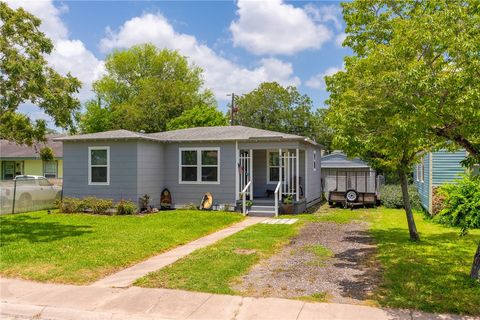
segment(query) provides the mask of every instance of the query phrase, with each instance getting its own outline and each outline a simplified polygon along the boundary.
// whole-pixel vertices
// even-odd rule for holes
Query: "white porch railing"
[[[240,150],[238,161],[239,186],[239,190],[244,190],[248,182],[252,182],[253,176],[253,150]],[[247,189],[246,192],[251,200],[253,196],[253,185],[254,184],[250,183],[250,190]]]
[[[275,217],[278,217],[279,209],[279,192],[282,184],[281,180],[277,185],[274,193],[275,201]]]
[[[289,196],[296,196],[298,188],[298,183],[297,179],[299,174],[298,165],[298,152],[293,152],[287,151],[282,153],[281,158],[280,165],[282,169],[282,176],[281,180],[283,180],[282,195]]]
[[[244,216],[247,214],[246,205],[246,197],[247,189],[248,191],[251,184],[251,181],[249,181],[245,186],[243,190],[241,191],[242,205],[242,212]]]

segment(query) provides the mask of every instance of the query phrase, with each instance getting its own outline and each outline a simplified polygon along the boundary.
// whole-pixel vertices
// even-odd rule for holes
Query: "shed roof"
[[[57,139],[64,141],[87,140],[129,139],[144,139],[165,142],[198,141],[224,141],[247,140],[292,140],[303,141],[317,145],[317,143],[309,139],[302,136],[260,129],[242,126],[218,126],[214,127],[200,127],[183,129],[147,134],[134,132],[126,130],[118,130],[80,135],[68,136]]]
[[[24,158],[40,158],[39,152],[42,148],[46,146],[50,147],[53,151],[55,158],[63,158],[63,146],[61,142],[55,139],[65,136],[63,135],[48,135],[46,143],[35,143],[31,146],[26,145],[22,145],[6,140],[0,140],[0,158],[4,159],[7,158],[15,159]]]
[[[349,158],[343,153],[339,152],[335,152],[330,154],[326,155],[321,158],[321,168],[369,168],[371,167],[359,158]]]

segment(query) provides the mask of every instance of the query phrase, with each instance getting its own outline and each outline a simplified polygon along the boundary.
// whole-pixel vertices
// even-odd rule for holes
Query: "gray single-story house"
[[[301,136],[240,126],[220,126],[183,129],[149,134],[120,130],[62,137],[57,140],[63,142],[64,177],[63,195],[74,197],[94,196],[116,200],[125,199],[138,203],[139,198],[145,194],[150,195],[152,205],[159,206],[160,194],[165,187],[171,191],[174,207],[183,207],[192,204],[198,205],[206,192],[212,193],[214,201],[220,208],[237,206],[244,195],[254,203],[249,213],[277,213],[274,198],[291,197],[295,203],[308,207],[321,201],[321,146],[312,140]]]

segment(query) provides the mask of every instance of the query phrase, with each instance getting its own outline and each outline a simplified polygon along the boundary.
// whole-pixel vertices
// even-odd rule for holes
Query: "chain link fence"
[[[34,178],[28,177],[26,178],[18,178],[14,180],[4,181],[0,181],[0,214],[8,214],[17,213],[56,208],[56,202],[62,198],[62,179],[52,179],[50,180],[43,177],[36,177]]]

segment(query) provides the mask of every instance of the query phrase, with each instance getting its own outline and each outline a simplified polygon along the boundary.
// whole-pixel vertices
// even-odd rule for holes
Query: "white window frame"
[[[279,155],[279,150],[267,150],[266,157],[267,176],[267,184],[278,184],[279,181],[272,181],[270,177],[270,168],[279,168],[280,171],[281,169],[281,159],[279,159],[279,165],[277,166],[272,166],[270,165],[269,156],[272,153],[278,155]],[[282,154],[283,156],[283,152],[282,150]]]
[[[178,155],[178,184],[220,184],[221,179],[220,174],[221,160],[220,162],[221,156],[220,147],[180,147]],[[197,151],[197,165],[196,163],[197,171],[197,181],[182,181],[182,167],[184,167],[182,163],[182,151]],[[203,151],[217,151],[217,165],[203,165],[201,161],[202,161],[201,156]],[[217,167],[217,181],[202,181],[202,167]],[[189,167],[193,167],[193,165],[185,165],[185,167]]]
[[[88,147],[88,185],[110,185],[110,147],[108,146],[91,146],[93,147]],[[94,167],[105,167],[106,165],[107,171],[107,181],[105,182],[92,182],[92,177],[91,173],[92,169],[91,158],[91,151],[93,150],[106,150],[107,152],[107,164],[105,165],[94,165]]]
[[[317,165],[316,167],[317,161],[316,150],[314,150],[313,153],[313,171],[316,171],[317,169]]]
[[[420,165],[418,164],[416,164],[415,169],[415,177],[416,175],[415,179],[417,183],[418,182],[420,181]]]
[[[421,173],[420,177],[420,181],[423,182],[424,182],[425,174],[425,159],[423,156],[421,160],[420,175]]]

